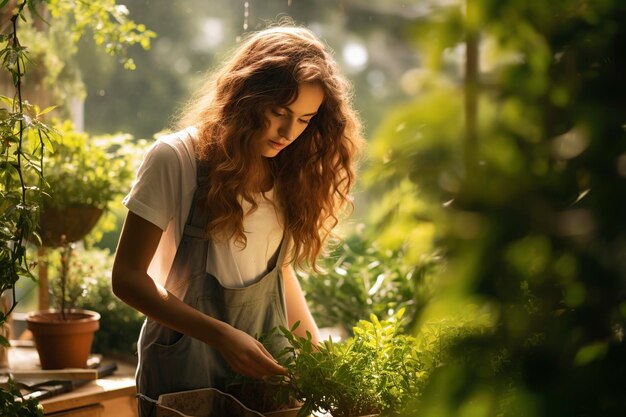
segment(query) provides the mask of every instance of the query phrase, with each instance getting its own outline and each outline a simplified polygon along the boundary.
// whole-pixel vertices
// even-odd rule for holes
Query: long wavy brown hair
[[[246,244],[240,198],[247,200],[255,210],[254,194],[259,192],[259,181],[263,178],[271,179],[275,190],[274,202],[282,211],[287,242],[292,242],[289,259],[301,267],[307,264],[317,271],[316,260],[321,253],[345,209],[353,208],[349,193],[355,181],[355,168],[362,142],[361,123],[351,104],[352,94],[351,84],[341,74],[330,52],[312,32],[302,27],[279,25],[248,35],[227,61],[213,73],[184,110],[178,127],[195,126],[198,130],[197,158],[208,166],[206,209],[211,212],[207,233],[224,232],[241,245]],[[302,83],[318,83],[323,89],[324,99],[317,113],[300,136],[273,159],[261,156],[259,135],[267,126],[264,110],[288,105],[297,98],[298,86]]]

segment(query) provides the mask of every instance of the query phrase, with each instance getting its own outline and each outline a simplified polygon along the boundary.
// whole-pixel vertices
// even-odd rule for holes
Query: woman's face
[[[261,133],[260,138],[261,142],[260,147],[262,155],[269,158],[274,157],[283,149],[295,141],[298,137],[305,129],[312,118],[317,112],[324,98],[324,94],[320,85],[316,83],[308,83],[299,85],[297,99],[291,103],[283,107],[281,106],[267,109],[264,114],[268,124],[267,128]]]

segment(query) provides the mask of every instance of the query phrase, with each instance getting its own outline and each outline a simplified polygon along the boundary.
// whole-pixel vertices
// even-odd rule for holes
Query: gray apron
[[[208,215],[199,202],[206,189],[206,168],[198,161],[198,184],[184,231],[165,285],[168,291],[194,308],[214,318],[222,321],[253,336],[259,336],[280,325],[286,326],[286,308],[281,267],[285,257],[286,245],[285,238],[268,266],[268,273],[253,283],[243,288],[227,288],[222,286],[216,277],[206,273],[207,257],[209,240],[205,236]],[[149,417],[153,408],[153,401],[147,401],[146,397],[156,400],[162,394],[205,388],[224,390],[235,374],[217,351],[201,341],[170,329],[148,318],[142,327],[138,345],[139,357],[137,373],[137,390],[140,395],[139,407],[140,417]],[[285,344],[284,339],[277,334],[267,347],[275,357]]]

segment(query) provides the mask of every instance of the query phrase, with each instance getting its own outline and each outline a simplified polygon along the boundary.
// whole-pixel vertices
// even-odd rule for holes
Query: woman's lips
[[[280,150],[286,147],[286,144],[282,144],[278,142],[276,142],[272,140],[269,141],[271,147],[277,150]]]

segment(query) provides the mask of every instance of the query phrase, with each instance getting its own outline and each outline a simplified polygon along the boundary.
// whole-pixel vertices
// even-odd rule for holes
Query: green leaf
[[[37,113],[37,117],[38,117],[47,113],[53,110],[57,107],[59,106],[55,105],[54,106],[50,106],[41,111],[42,112]]]
[[[31,13],[42,21],[47,24],[49,24],[39,13],[36,6],[37,5],[37,1],[33,0],[27,0],[28,9],[29,9]]]
[[[14,100],[11,98],[4,95],[0,95],[0,102],[4,103],[5,104],[10,108],[14,107],[13,106]],[[6,54],[6,51],[5,52]]]
[[[299,327],[300,323],[300,321],[296,321],[291,328],[290,331],[293,332]]]

